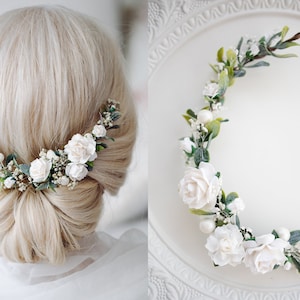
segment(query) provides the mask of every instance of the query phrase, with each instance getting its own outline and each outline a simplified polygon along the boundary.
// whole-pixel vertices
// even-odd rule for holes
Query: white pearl
[[[198,113],[197,117],[197,121],[205,125],[206,124],[212,121],[213,119],[213,115],[211,111],[204,109],[206,110],[202,110]]]
[[[215,225],[215,221],[211,219],[206,219],[201,221],[200,221],[199,225],[200,231],[206,234],[212,233],[214,230],[216,226]]]
[[[285,241],[288,241],[290,238],[290,232],[287,228],[283,227],[281,227],[276,230],[276,231],[279,237],[280,238]]]

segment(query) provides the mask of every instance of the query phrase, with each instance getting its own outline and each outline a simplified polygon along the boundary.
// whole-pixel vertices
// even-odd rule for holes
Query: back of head
[[[65,8],[57,7],[34,7],[15,10],[2,15],[0,20],[0,151],[6,156],[12,153],[17,153],[19,162],[28,163],[37,158],[41,149],[62,149],[74,134],[90,132],[99,117],[99,108],[110,98],[120,101],[121,118],[117,121],[121,128],[112,130],[110,136],[114,137],[115,142],[107,141],[108,148],[100,153],[94,163],[94,169],[72,190],[61,186],[54,191],[47,189],[39,192],[30,187],[24,192],[13,190],[0,192],[0,228],[1,254],[11,260],[22,262],[34,262],[42,259],[54,263],[60,263],[64,261],[67,251],[79,248],[78,239],[94,231],[99,218],[102,204],[102,195],[105,190],[111,193],[116,193],[123,182],[130,159],[135,136],[136,123],[134,110],[123,71],[121,55],[115,45],[99,27],[87,17]]]

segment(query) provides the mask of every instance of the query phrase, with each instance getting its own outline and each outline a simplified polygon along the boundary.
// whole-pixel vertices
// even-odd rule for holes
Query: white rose
[[[245,209],[245,205],[244,201],[240,198],[236,198],[227,206],[230,211],[234,214],[236,214],[244,210]]]
[[[66,176],[61,176],[63,177],[59,177],[57,180],[58,184],[63,185],[61,186],[66,186],[68,185],[70,181],[68,177]]]
[[[92,159],[95,159],[96,146],[96,142],[95,141],[92,137],[91,135],[82,136],[81,134],[75,134],[72,138],[64,148],[66,153],[68,154],[68,158],[72,163],[76,163],[83,164]]]
[[[221,185],[218,177],[215,176],[216,172],[214,167],[209,163],[201,162],[198,169],[193,167],[187,168],[184,177],[180,182],[179,187],[179,193],[183,200],[183,202],[189,206],[189,208],[208,210],[212,210],[216,203],[216,199],[221,189]]]
[[[51,161],[44,158],[38,158],[40,159],[36,159],[32,162],[31,163],[29,171],[30,175],[30,176],[33,180],[33,182],[39,183],[45,181],[49,175],[52,165]]]
[[[209,255],[215,264],[219,266],[223,266],[228,264],[234,266],[240,264],[245,255],[243,244],[243,237],[239,229],[236,225],[230,224],[229,224],[216,228],[213,234],[208,237],[205,247],[209,251]]]
[[[83,164],[69,163],[66,167],[66,175],[70,177],[72,181],[80,181],[86,177],[88,173],[88,169]]]
[[[58,158],[58,157],[53,150],[48,150],[46,156],[47,159],[50,160],[57,160]]]
[[[244,245],[246,253],[244,261],[245,265],[250,268],[253,273],[260,273],[264,274],[273,270],[276,265],[283,266],[287,259],[284,253],[284,249],[289,246],[289,243],[279,238],[275,239],[275,236],[272,234],[267,234],[256,238],[255,240],[245,241]]]
[[[198,114],[197,115],[197,121],[200,123],[204,124],[204,125],[212,121],[213,119],[213,115],[211,111],[204,109],[206,110],[200,110]]]
[[[195,143],[191,141],[189,137],[185,137],[184,139],[180,141],[180,146],[181,150],[188,152],[186,153],[191,153],[192,151],[192,147],[196,148],[196,147]]]
[[[105,127],[102,125],[95,125],[92,132],[97,138],[104,137],[106,136],[106,132],[107,132]]]
[[[214,97],[218,94],[219,90],[219,85],[216,83],[207,83],[204,88],[203,91],[203,95],[206,96],[213,98]]]
[[[285,241],[289,241],[290,237],[290,232],[287,228],[283,227],[281,227],[277,229],[276,232],[278,234],[279,238],[283,239]]]
[[[12,188],[16,181],[15,180],[13,177],[9,177],[5,179],[4,182],[4,186],[8,189]]]

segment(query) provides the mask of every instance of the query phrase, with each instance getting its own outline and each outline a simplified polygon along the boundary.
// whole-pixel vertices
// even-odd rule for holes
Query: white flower
[[[244,201],[240,198],[236,198],[227,206],[230,211],[234,214],[236,214],[244,210],[245,209],[245,205]]]
[[[72,163],[83,164],[94,159],[95,159],[96,145],[96,143],[92,136],[93,135],[87,135],[83,136],[80,134],[75,134],[72,138],[64,148],[66,153],[68,154],[68,158]]]
[[[97,138],[104,137],[106,136],[106,129],[103,125],[99,124],[101,125],[95,125],[92,132]]]
[[[203,95],[206,96],[213,98],[218,94],[219,90],[219,86],[218,84],[213,82],[214,83],[207,83],[204,88],[203,91]]]
[[[197,115],[197,122],[200,123],[204,124],[204,125],[212,121],[213,119],[213,115],[211,111],[204,109],[202,111],[201,109]]]
[[[181,142],[180,140],[180,146],[181,150],[188,152],[186,153],[191,153],[192,151],[192,147],[196,148],[196,147],[195,143],[191,141],[189,137],[185,137]]]
[[[66,176],[61,176],[63,177],[59,177],[57,180],[57,183],[63,186],[67,186],[68,185],[70,181],[68,177]]]
[[[243,245],[243,237],[240,231],[236,225],[230,224],[229,224],[216,228],[213,234],[208,237],[205,247],[209,251],[209,255],[215,264],[219,266],[223,266],[228,264],[232,266],[235,266],[241,263],[241,262],[244,257],[245,253]]]
[[[0,162],[1,164],[4,160],[4,158],[5,158],[3,153],[0,153]]]
[[[46,156],[47,159],[50,160],[57,160],[58,158],[58,157],[53,150],[48,150]]]
[[[210,218],[206,218],[206,219],[200,221],[199,226],[200,231],[203,233],[208,234],[212,233],[215,229],[216,227],[214,219]]]
[[[66,175],[70,177],[72,181],[80,181],[86,177],[88,173],[88,169],[83,164],[69,163],[66,167]]]
[[[12,188],[16,181],[15,180],[13,177],[9,177],[5,179],[4,182],[4,186],[8,189]]]
[[[287,228],[283,227],[281,227],[277,229],[276,232],[278,234],[279,238],[283,239],[285,241],[289,241],[290,237],[290,232]]]
[[[221,185],[219,179],[216,175],[215,167],[209,163],[201,162],[198,169],[191,167],[187,168],[184,177],[180,182],[179,187],[179,193],[183,200],[183,202],[189,206],[189,208],[208,210],[212,210],[216,203],[216,199],[221,189]]]
[[[284,248],[289,247],[289,243],[279,238],[275,239],[275,236],[272,234],[268,234],[257,237],[254,242],[254,240],[247,241],[243,244],[246,250],[246,255],[244,261],[245,265],[250,268],[253,273],[260,273],[264,274],[273,270],[276,265],[283,266],[287,259],[284,253]]]
[[[51,161],[48,160],[44,158],[38,158],[40,159],[36,159],[32,162],[31,163],[29,171],[30,175],[34,182],[38,183],[43,182],[48,178],[52,165]]]

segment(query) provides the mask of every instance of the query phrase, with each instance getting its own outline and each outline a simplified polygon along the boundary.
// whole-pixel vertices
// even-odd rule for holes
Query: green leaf
[[[290,237],[289,242],[291,245],[295,245],[299,240],[300,242],[300,230],[294,230],[296,231],[291,231],[290,233]]]
[[[49,182],[44,182],[46,183],[42,183],[37,186],[36,189],[37,190],[42,191],[40,190],[48,189],[50,187]]]
[[[278,233],[274,230],[273,229],[272,234],[276,237],[274,238],[279,238],[279,237]]]
[[[243,42],[243,37],[240,38],[242,39],[240,39],[236,49],[238,50],[239,53],[240,51],[240,49]]]
[[[223,95],[224,94],[226,90],[229,85],[229,78],[227,73],[228,71],[223,70],[220,74],[219,78],[219,82],[218,83],[220,88],[219,93],[221,95]]]
[[[205,126],[208,130],[210,136],[211,134],[211,139],[215,138],[219,133],[220,131],[220,122],[217,118],[216,120],[214,120],[206,124]]]
[[[233,202],[235,199],[239,197],[237,193],[236,192],[232,192],[228,194],[225,200],[225,202],[226,206]]]
[[[11,161],[16,159],[16,155],[14,154],[9,154],[6,159],[6,165]]]
[[[281,41],[283,41],[286,35],[289,30],[289,27],[288,26],[284,26],[281,32]]]
[[[107,145],[103,143],[100,143],[96,145],[96,152],[98,152],[107,148]]]
[[[240,228],[240,220],[238,216],[239,215],[235,215],[235,220],[236,218],[235,222],[238,228]]]
[[[20,164],[19,167],[22,173],[28,176],[30,176],[29,169],[30,169],[30,165],[24,164]]]
[[[297,258],[294,257],[296,256],[291,255],[291,259],[293,263],[300,274],[300,263],[297,259]]]
[[[186,111],[186,114],[193,118],[197,119],[197,116],[193,110],[189,109]]]
[[[236,52],[232,49],[228,49],[226,53],[227,61],[230,64],[228,65],[234,67],[236,63],[237,59],[237,57]]]
[[[202,148],[198,148],[195,150],[194,159],[195,164],[198,168],[199,164],[203,161],[204,162],[209,162],[209,153],[207,149]]]
[[[295,46],[299,46],[299,44],[295,42],[283,42],[276,46],[276,49],[284,49]]]
[[[234,77],[241,77],[245,76],[246,72],[244,69],[238,69],[240,70],[235,70],[234,73]]]
[[[217,53],[217,61],[219,62],[223,62],[224,48],[223,47],[219,49]]]
[[[190,213],[197,215],[215,215],[215,213],[213,212],[209,212],[199,209],[189,209]]]
[[[277,54],[273,52],[272,53],[271,55],[278,58],[284,58],[297,57],[297,55],[295,54],[289,53],[291,54],[283,54],[279,55],[281,54]]]
[[[254,64],[245,66],[245,67],[250,68],[252,68],[264,66],[270,66],[270,64],[268,62],[264,61],[260,61]]]

